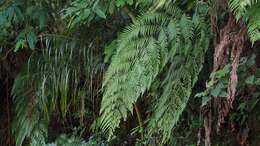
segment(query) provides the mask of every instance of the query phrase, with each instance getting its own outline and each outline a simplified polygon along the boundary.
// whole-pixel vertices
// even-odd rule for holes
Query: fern
[[[208,27],[203,19],[196,20],[198,16],[194,15],[189,25],[181,25],[186,27],[195,32],[193,37],[187,39],[178,46],[171,49],[178,51],[176,53],[172,54],[173,55],[170,60],[170,66],[165,76],[164,80],[160,86],[161,86],[158,90],[162,90],[162,93],[158,95],[155,101],[155,108],[152,108],[152,112],[148,126],[148,135],[158,134],[163,133],[160,137],[162,138],[162,143],[165,143],[170,138],[173,128],[176,124],[181,114],[185,108],[191,94],[193,86],[196,82],[201,69],[203,65],[205,52],[208,48],[209,41],[210,37],[209,36]],[[178,50],[179,47],[185,48],[188,50]],[[180,36],[185,37],[185,35],[183,34]]]
[[[165,33],[165,24],[169,22],[169,18],[173,19],[180,15],[179,9],[173,6],[161,11],[163,12],[148,13],[141,16],[131,25],[125,29],[124,33],[121,34],[117,42],[117,51],[112,60],[105,77],[104,84],[103,82],[104,93],[101,105],[101,109],[100,126],[104,131],[108,132],[111,137],[115,129],[119,124],[121,119],[126,120],[128,112],[133,110],[133,104],[137,101],[138,97],[144,94],[144,93],[150,86],[160,70],[162,57],[166,55],[162,52],[166,50],[167,42],[163,41],[159,43],[158,35]]]
[[[48,123],[48,119],[45,114],[43,114],[44,110],[41,105],[42,101],[38,98],[36,98],[36,93],[32,91],[35,90],[32,88],[35,83],[36,82],[25,82],[28,80],[32,80],[28,78],[34,77],[29,74],[26,75],[25,71],[24,70],[25,75],[20,75],[24,73],[21,73],[16,79],[13,87],[13,91],[12,91],[15,98],[15,112],[16,114],[13,126],[13,132],[15,136],[16,140],[16,144],[17,146],[21,146],[23,142],[26,137],[31,137],[32,142],[34,138],[37,138],[38,143],[44,144],[47,134],[46,132]]]
[[[253,5],[251,9],[249,10],[248,15],[249,13],[248,29],[248,33],[252,42],[254,43],[255,42],[258,40],[260,40],[260,2],[256,3],[258,4]]]
[[[248,8],[249,8],[255,4],[256,4],[258,0],[229,0],[229,5],[232,11],[236,14],[236,18],[239,19],[241,17],[245,16],[245,15],[247,12]]]
[[[129,111],[132,113],[133,105],[150,87],[159,73],[160,73],[169,60],[176,64],[185,61],[183,60],[175,60],[175,55],[178,54],[180,59],[186,56],[188,64],[183,66],[178,70],[175,68],[169,71],[169,75],[174,71],[171,77],[166,78],[165,82],[169,80],[166,84],[170,94],[175,94],[171,99],[166,92],[159,99],[155,113],[161,111],[158,109],[166,108],[168,114],[164,116],[159,117],[155,123],[163,130],[165,135],[174,126],[186,104],[192,88],[202,65],[203,54],[204,54],[208,44],[208,33],[203,31],[199,31],[197,36],[194,32],[196,29],[200,30],[205,26],[202,19],[198,16],[192,19],[185,15],[171,2],[152,13],[150,12],[139,17],[139,19],[126,29],[123,34],[120,35],[117,42],[117,52],[113,57],[110,65],[107,71],[103,85],[104,92],[101,107],[101,116],[98,121],[101,129],[109,134],[110,139],[122,119],[126,120]],[[181,108],[175,108],[171,109],[171,105],[167,105],[163,106],[161,102],[165,101],[169,104],[168,100],[172,100],[172,104],[176,103],[177,106],[181,106]],[[172,121],[168,123],[158,124],[158,121],[165,122],[171,117]],[[198,44],[194,44],[197,38],[200,40]],[[200,57],[199,62],[195,62],[197,57]],[[188,70],[188,67],[193,67],[194,70]],[[194,45],[198,48],[193,50]],[[177,97],[184,99],[177,100]],[[180,93],[175,93],[177,89]],[[169,129],[169,123],[171,126]],[[176,74],[181,74],[177,76]]]
[[[244,18],[245,22],[246,21],[248,29],[248,33],[251,41],[254,45],[254,42],[260,39],[260,23],[259,19],[260,13],[259,8],[260,10],[260,5],[258,1],[259,0],[230,0],[229,3],[230,9],[234,12],[237,19]]]

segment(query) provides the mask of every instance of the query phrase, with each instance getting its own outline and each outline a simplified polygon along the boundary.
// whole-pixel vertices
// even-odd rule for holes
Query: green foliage
[[[20,32],[16,39],[16,42],[14,50],[16,52],[21,48],[28,48],[28,47],[32,49],[35,49],[35,45],[37,41],[37,37],[35,33],[33,28],[31,27],[25,29],[21,32]],[[28,46],[27,44],[28,42]]]
[[[102,139],[102,135],[98,133],[90,137],[89,137],[88,141],[84,140],[82,137],[84,130],[85,129],[75,128],[73,129],[73,133],[69,134],[62,134],[57,137],[54,142],[44,145],[41,146],[108,146],[107,142],[104,141],[104,139]]]
[[[104,51],[104,55],[105,55],[104,59],[104,63],[109,63],[110,62],[113,55],[115,54],[117,46],[117,41],[115,41],[111,42],[108,46],[107,45]]]
[[[113,56],[112,61],[110,65],[106,74],[103,86],[104,88],[104,93],[100,113],[101,111],[100,124],[101,128],[105,131],[108,131],[110,136],[112,136],[115,129],[119,124],[121,119],[126,120],[128,111],[132,112],[133,108],[133,104],[135,103],[139,96],[143,94],[149,88],[157,74],[159,73],[160,62],[160,55],[164,55],[160,48],[162,47],[167,49],[163,46],[168,45],[164,42],[159,43],[155,36],[160,33],[160,29],[164,26],[156,27],[156,25],[162,25],[167,19],[167,14],[161,13],[147,13],[141,17],[130,26],[126,28],[124,33],[119,36],[117,50],[116,54]],[[174,10],[172,14],[177,13]]]
[[[231,10],[235,12],[237,19],[239,19],[241,17],[245,16],[246,12],[247,14],[248,8],[249,8],[256,4],[258,0],[229,0],[229,3]]]
[[[260,39],[260,13],[259,8],[260,10],[260,3],[257,1],[259,0],[229,0],[229,5],[231,10],[234,12],[237,19],[237,20],[241,18],[241,17],[246,21],[248,29],[248,33],[252,42],[253,43],[258,40]]]
[[[24,141],[25,137],[30,137],[32,142],[32,146],[35,141],[37,141],[39,145],[40,144],[44,144],[45,142],[45,138],[47,137],[47,133],[48,119],[44,116],[40,116],[43,115],[44,110],[42,105],[40,104],[43,104],[41,100],[37,98],[35,100],[35,95],[29,95],[32,93],[30,93],[32,89],[29,88],[32,84],[27,83],[22,80],[30,80],[31,77],[27,75],[24,76],[19,76],[16,80],[14,84],[13,91],[15,95],[19,95],[19,97],[15,97],[15,101],[16,107],[15,109],[16,115],[13,126],[13,132],[16,138],[16,144],[17,146],[21,146],[23,141]],[[30,90],[25,90],[25,89],[29,89]]]
[[[134,0],[115,0],[116,4],[117,7],[121,7],[127,4],[130,5],[132,5],[134,2]]]
[[[87,47],[72,42],[68,40],[61,41],[46,39],[46,49],[43,50],[42,54],[34,53],[29,60],[27,65],[16,79],[13,88],[13,95],[15,96],[16,114],[16,120],[14,120],[14,132],[16,136],[16,145],[20,146],[26,137],[31,138],[31,145],[36,145],[32,142],[41,142],[36,138],[40,137],[43,142],[45,137],[49,119],[53,111],[60,111],[63,118],[65,117],[70,107],[73,106],[77,107],[75,110],[76,112],[81,110],[81,98],[89,95],[90,93],[87,83],[92,75],[92,66],[96,64],[92,59],[93,59],[90,52]],[[84,78],[84,82],[80,81]]]
[[[67,135],[63,134],[61,135],[56,139],[54,143],[47,144],[46,146],[88,146],[85,141],[75,135],[68,137]]]
[[[50,1],[45,1],[41,0],[37,2],[32,0],[16,0],[12,1],[4,1],[0,7],[0,27],[2,31],[0,33],[0,41],[2,46],[6,45],[15,44],[14,47],[10,48],[15,50],[13,51],[17,51],[21,48],[28,48],[35,49],[38,38],[37,40],[38,33],[45,30],[47,24],[47,20],[55,19],[53,13],[53,12],[58,10],[58,5]]]
[[[91,127],[104,133],[111,139],[116,133],[116,129],[120,126],[120,122],[128,120],[129,114],[133,114],[134,105],[141,105],[141,121],[138,115],[139,124],[131,138],[137,139],[140,133],[140,145],[176,145],[180,143],[177,136],[186,133],[188,138],[194,129],[199,127],[198,119],[188,129],[187,133],[182,129],[174,130],[179,120],[183,120],[181,116],[194,92],[194,87],[204,63],[206,50],[213,48],[209,25],[208,7],[205,2],[192,0],[71,0],[8,0],[0,3],[0,53],[10,53],[6,49],[17,51],[25,56],[30,56],[13,83],[12,96],[14,97],[15,113],[12,130],[17,146],[25,145],[38,146],[80,146],[109,145],[97,131],[87,131],[86,136],[81,133],[63,134],[52,143],[48,143],[53,137],[49,138],[48,128],[50,128],[53,117],[65,127],[63,133],[67,133],[75,123],[79,124],[89,130],[91,122],[95,120]],[[230,10],[235,14],[238,21],[243,20],[247,26],[249,35],[252,43],[260,39],[260,3],[256,0],[229,0]],[[195,95],[202,98],[202,106],[206,105],[213,97],[227,97],[226,93],[230,68],[230,64],[211,74],[206,90]],[[238,83],[238,95],[248,88],[257,89],[260,84],[259,69],[255,70],[255,74],[248,74],[248,70],[254,66],[256,57],[248,58],[242,58],[239,65],[239,78],[246,80]],[[240,104],[237,108],[240,113],[231,116],[231,122],[242,120],[244,124],[248,117],[245,113],[250,105],[254,110],[259,101],[256,96],[260,94],[256,92],[251,96],[256,98],[248,103],[239,98]],[[101,81],[102,67],[109,65],[103,81]],[[138,122],[134,122],[122,131],[126,133]],[[121,31],[121,26],[126,26],[123,32],[114,38],[118,31]],[[134,22],[129,25],[129,17]],[[26,53],[22,48],[30,48]],[[95,116],[100,110],[100,117]],[[103,97],[100,106],[101,92]],[[219,12],[220,16],[227,12]],[[99,91],[103,82],[102,92]],[[220,80],[214,81],[215,76]],[[112,43],[104,47],[107,42]],[[10,59],[16,58],[13,54]],[[87,141],[86,137],[92,135]],[[221,17],[216,21],[221,21]],[[190,118],[194,118],[186,113]],[[131,122],[137,119],[133,118]],[[188,143],[194,144],[194,141]]]
[[[101,18],[106,18],[106,10],[102,3],[101,2],[103,1],[97,0],[75,0],[70,3],[69,7],[63,9],[63,14],[64,12],[63,18],[69,18],[68,28],[69,27],[74,27],[78,24],[87,24],[91,22],[97,16]]]
[[[204,61],[204,56],[208,48],[210,36],[209,37],[208,27],[203,17],[207,13],[206,9],[201,9],[196,11],[192,19],[189,20],[189,17],[182,16],[180,20],[179,24],[175,24],[177,30],[182,30],[181,32],[177,32],[178,36],[175,36],[173,41],[176,45],[173,46],[172,50],[174,52],[170,58],[168,71],[166,71],[165,77],[158,90],[162,92],[158,96],[155,101],[152,116],[148,118],[150,119],[148,127],[149,129],[149,134],[155,134],[160,135],[161,132],[163,134],[158,138],[162,138],[163,143],[167,142],[171,136],[172,129],[176,124],[181,114],[184,110],[191,94],[193,86],[196,82],[201,69],[202,69]],[[203,15],[200,16],[201,10]],[[183,42],[179,41],[181,40],[186,40]],[[192,37],[188,37],[187,33],[188,34]],[[183,64],[180,67],[179,64]]]
[[[210,79],[207,83],[207,87],[205,91],[201,92],[196,94],[195,97],[200,97],[202,100],[202,105],[200,106],[205,106],[210,101],[212,97],[227,97],[228,95],[227,91],[229,79],[229,77],[231,65],[228,62],[223,68],[218,70],[218,71],[212,73],[211,72]],[[246,88],[246,86],[253,86],[257,85],[257,79],[258,77],[254,75],[248,75],[247,70],[250,70],[250,66],[251,68],[254,64],[255,66],[255,55],[250,56],[252,57],[244,57],[240,59],[240,62],[238,68],[238,72],[239,78],[244,79],[246,79],[241,82],[240,80],[238,83],[238,91],[243,91],[243,88]]]
[[[252,42],[254,43],[255,42],[258,40],[260,40],[260,10],[259,12],[260,6],[260,2],[256,3],[258,4],[253,5],[250,9],[248,13],[249,17],[248,26],[248,33]]]
[[[73,133],[72,135],[61,134],[60,136],[56,138],[55,142],[49,144],[43,145],[46,146],[109,146],[101,139],[100,138],[100,137],[97,138],[93,136],[94,137],[90,137],[88,141],[83,140],[79,135],[81,135],[77,133]]]
[[[133,105],[137,100],[141,96],[149,89],[157,76],[168,62],[171,64],[165,79],[162,85],[165,91],[158,98],[154,111],[154,116],[150,117],[150,133],[154,132],[155,128],[160,128],[155,131],[163,132],[163,142],[167,141],[172,129],[186,105],[190,95],[192,88],[196,81],[204,60],[204,54],[208,47],[209,39],[207,28],[208,28],[203,19],[200,15],[194,15],[192,19],[182,13],[180,9],[173,4],[163,6],[155,12],[150,12],[141,16],[118,37],[117,51],[112,60],[107,72],[103,83],[104,93],[101,106],[101,116],[99,120],[101,129],[109,133],[110,139],[122,119],[126,120],[129,111],[132,113]],[[188,62],[180,67],[175,66],[183,62]],[[207,13],[204,9],[200,9],[204,15]]]
[[[10,32],[14,25],[20,22],[23,22],[24,18],[24,16],[20,8],[20,3],[4,3],[2,2],[0,9],[0,28],[2,31],[0,33],[0,42],[3,43],[4,43],[6,38],[10,37]],[[22,44],[21,42],[18,43]],[[1,45],[3,45],[2,43]]]

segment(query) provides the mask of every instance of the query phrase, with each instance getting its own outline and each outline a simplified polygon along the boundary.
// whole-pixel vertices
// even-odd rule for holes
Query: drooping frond
[[[260,4],[258,0],[229,0],[229,4],[230,8],[235,14],[237,20],[241,18],[241,17],[246,21],[248,29],[248,33],[251,41],[253,43],[258,40],[260,39]]]
[[[256,4],[258,0],[229,0],[229,5],[232,11],[236,14],[236,18],[239,19],[241,17],[245,16],[245,13],[247,13],[248,9],[249,8]]]
[[[173,129],[179,119],[180,116],[185,108],[191,94],[193,87],[197,80],[199,74],[204,62],[204,56],[208,47],[210,38],[209,31],[208,27],[203,19],[195,14],[192,20],[189,21],[190,25],[184,25],[180,22],[182,24],[181,27],[185,27],[194,31],[194,36],[187,39],[182,38],[181,45],[171,48],[177,52],[171,55],[170,64],[168,71],[166,73],[164,80],[160,86],[162,86],[157,90],[162,90],[162,93],[158,95],[155,101],[155,107],[152,107],[152,112],[148,126],[148,135],[159,134],[163,144],[169,139]],[[179,36],[185,37],[185,32],[182,31],[182,34]],[[181,29],[184,30],[184,28]]]
[[[168,44],[166,33],[166,27],[170,20],[180,19],[181,13],[179,9],[174,6],[163,7],[163,10],[153,13],[147,13],[141,16],[120,35],[117,42],[117,52],[113,57],[111,63],[105,76],[105,79],[103,83],[104,93],[101,105],[101,110],[100,125],[101,129],[107,132],[112,136],[114,131],[119,125],[121,119],[126,120],[128,112],[132,112],[133,108],[133,104],[137,101],[138,97],[142,95],[148,89],[159,72],[166,55]]]
[[[15,102],[15,112],[16,114],[13,125],[13,132],[16,139],[16,146],[21,146],[23,142],[26,137],[30,137],[32,142],[33,141],[37,140],[37,143],[41,145],[45,144],[45,140],[47,137],[47,133],[48,119],[43,112],[44,110],[42,105],[43,101],[40,99],[36,97],[36,93],[32,93],[34,92],[34,88],[35,82],[25,82],[31,80],[32,76],[28,74],[24,73],[24,75],[21,75],[16,78],[13,88],[13,93],[15,97],[14,104]]]
[[[249,21],[247,27],[248,25],[248,33],[252,42],[254,43],[255,41],[260,40],[260,2],[256,3],[258,4],[253,5],[251,9],[250,9],[248,13],[249,13]]]
[[[114,131],[119,125],[121,119],[126,120],[128,112],[133,110],[133,105],[144,92],[149,89],[151,85],[168,61],[170,61],[174,64],[182,64],[186,62],[190,64],[181,66],[179,70],[174,67],[173,66],[169,72],[169,77],[165,82],[170,81],[166,84],[170,94],[175,96],[168,96],[167,89],[160,99],[160,104],[156,108],[166,108],[165,111],[170,113],[166,115],[159,117],[155,123],[166,133],[172,129],[183,110],[186,104],[195,81],[202,65],[205,51],[209,42],[208,32],[204,32],[207,28],[202,29],[205,25],[204,19],[200,19],[200,15],[195,15],[192,19],[184,14],[172,4],[165,6],[152,13],[145,14],[138,19],[134,24],[127,28],[123,34],[119,36],[118,42],[117,51],[113,58],[105,77],[104,84],[104,93],[101,106],[101,111],[100,126],[103,131],[109,132],[109,136],[112,136]],[[172,124],[166,123],[162,123],[166,125],[157,124],[157,121],[165,122],[172,117]],[[161,107],[163,98],[169,100],[165,102],[172,105]],[[181,106],[181,108],[173,107],[172,106],[176,100],[176,106]],[[161,110],[155,109],[155,114]],[[181,60],[176,59],[176,56],[180,58]],[[175,93],[177,89],[180,93]],[[193,43],[199,40],[197,44]],[[188,68],[192,66],[192,70]],[[169,102],[171,99],[173,103]],[[183,99],[178,99],[178,97]]]

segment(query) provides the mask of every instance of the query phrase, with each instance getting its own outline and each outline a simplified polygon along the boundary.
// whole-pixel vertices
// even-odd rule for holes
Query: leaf
[[[202,105],[200,106],[204,107],[203,106],[207,105],[207,103],[211,100],[211,96],[204,96],[202,99]]]
[[[106,14],[100,9],[95,9],[95,13],[100,17],[105,19],[106,18]]]
[[[19,39],[17,43],[16,41],[14,52],[17,52],[19,49],[24,47],[25,45],[25,41],[21,39],[20,40]]]
[[[258,78],[255,82],[255,83],[258,87],[260,84],[260,78]]]
[[[39,23],[40,29],[43,29],[45,27],[46,23],[46,18],[45,14],[43,10],[42,9],[39,13]]]
[[[116,5],[117,7],[121,7],[124,6],[126,1],[124,0],[116,0]]]
[[[228,97],[228,93],[225,91],[221,91],[219,95],[219,97]]]
[[[252,111],[254,109],[260,99],[257,99],[256,98],[252,99],[252,100],[250,108]]]
[[[224,95],[220,97],[225,97],[225,92],[227,92],[222,90],[226,88],[227,87],[223,84],[225,83],[220,82],[214,87],[213,88],[210,92],[211,95],[215,97],[217,97],[221,95],[221,94]]]
[[[238,109],[243,110],[246,108],[246,103],[244,101],[242,104],[241,102],[238,108]]]
[[[91,10],[87,8],[84,10],[84,12],[82,16],[84,19],[88,18],[90,16],[91,12]]]
[[[221,91],[221,89],[219,88],[214,88],[214,89],[210,91],[210,94],[215,97],[218,97]]]
[[[129,5],[133,5],[134,1],[132,0],[127,0],[127,2]]]
[[[220,78],[225,77],[230,71],[230,66],[231,68],[230,64],[226,64],[228,65],[225,65],[223,69],[218,70],[215,75]]]
[[[110,14],[114,13],[115,7],[115,1],[110,1],[108,10]]]
[[[106,47],[105,48],[104,52],[105,56],[104,61],[105,63],[109,63],[110,60],[113,55],[115,54],[117,46],[117,41],[112,41],[112,43],[111,43]]]
[[[27,40],[30,48],[33,49],[35,48],[35,44],[37,41],[37,37],[33,31],[29,31],[27,34]]]
[[[255,76],[253,75],[252,75],[248,77],[245,81],[246,84],[253,85],[255,80]]]
[[[206,91],[198,93],[194,96],[197,97],[203,97],[207,95],[206,92]]]
[[[254,54],[247,60],[246,64],[250,67],[254,65],[255,65],[256,57],[256,55]]]

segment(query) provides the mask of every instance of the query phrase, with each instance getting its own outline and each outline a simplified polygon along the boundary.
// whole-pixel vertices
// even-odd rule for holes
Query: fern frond
[[[24,140],[24,139],[29,137],[31,141],[35,140],[36,137],[38,142],[40,144],[45,144],[45,140],[47,137],[47,131],[48,119],[44,113],[43,114],[44,109],[43,108],[41,99],[37,98],[36,97],[36,93],[33,93],[34,88],[32,88],[34,84],[33,82],[29,83],[30,82],[25,82],[30,79],[29,78],[33,77],[28,74],[27,75],[21,76],[21,75],[16,78],[13,88],[13,94],[15,98],[14,102],[16,106],[15,107],[15,112],[16,114],[15,119],[13,125],[13,132],[15,136],[16,140],[16,146],[21,146]]]
[[[236,18],[239,19],[239,18],[244,16],[248,8],[249,8],[258,2],[258,0],[229,0],[229,5],[231,10],[236,14]]]
[[[141,95],[143,95],[146,90],[149,89],[152,83],[160,71],[162,64],[163,56],[166,57],[165,53],[168,49],[168,37],[166,34],[167,28],[167,24],[172,20],[179,18],[180,11],[178,8],[170,9],[175,6],[162,7],[158,12],[142,14],[133,24],[126,28],[124,32],[118,37],[117,46],[117,53],[113,57],[104,79],[103,86],[104,92],[100,110],[101,116],[99,120],[99,124],[102,130],[109,133],[110,138],[113,135],[114,131],[119,125],[121,119],[126,120],[128,113],[133,111],[133,105]],[[166,12],[174,12],[170,14]]]
[[[260,9],[260,4],[258,0],[230,0],[229,3],[230,8],[234,13],[236,17],[237,20],[241,18],[243,18],[247,24],[248,30],[248,34],[253,45],[254,43],[254,42],[260,39]]]
[[[148,125],[148,135],[159,134],[163,144],[164,143],[167,142],[170,137],[173,128],[176,124],[181,114],[185,108],[191,94],[193,86],[196,82],[204,61],[204,56],[209,44],[210,38],[208,30],[208,26],[206,22],[200,16],[194,15],[191,21],[190,25],[182,25],[185,27],[192,27],[190,28],[186,28],[194,31],[194,36],[189,40],[182,42],[180,46],[175,46],[171,48],[177,51],[170,60],[170,66],[166,74],[166,76],[159,89],[157,90],[162,90],[162,93],[156,98],[155,103],[155,108],[152,109],[153,112]],[[184,48],[188,50],[182,53],[182,50],[178,50],[179,47]],[[184,33],[181,37],[185,37]]]
[[[258,40],[260,40],[260,2],[258,2],[258,3],[252,6],[249,10],[248,15],[249,13],[248,29],[248,33],[252,42],[253,43],[257,41]]]

